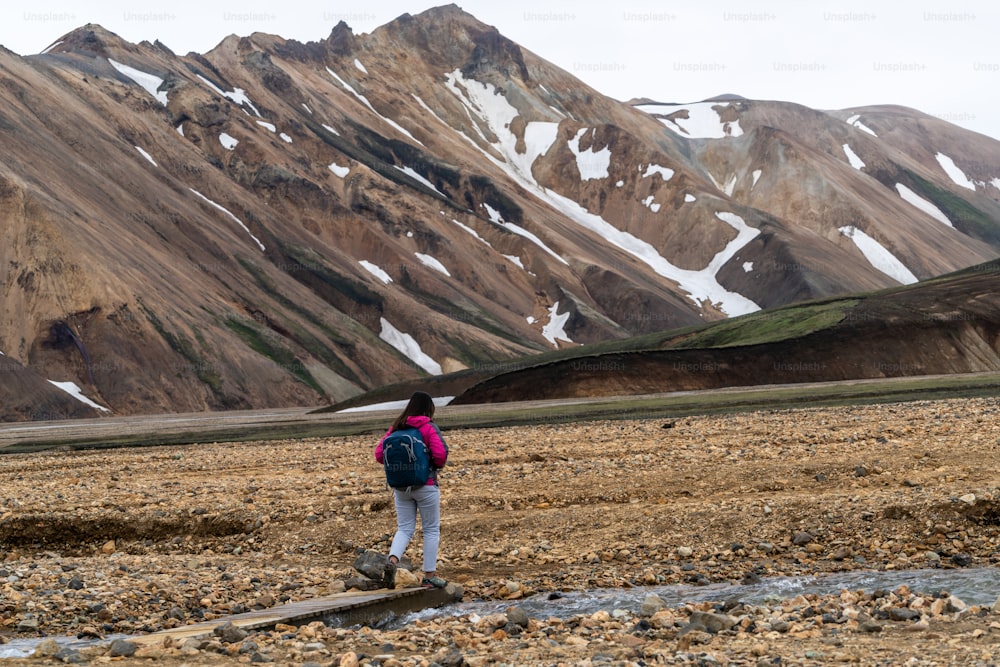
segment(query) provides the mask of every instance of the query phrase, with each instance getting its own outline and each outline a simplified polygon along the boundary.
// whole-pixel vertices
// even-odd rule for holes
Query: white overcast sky
[[[662,101],[691,102],[726,92],[754,99],[778,99],[825,110],[884,103],[907,105],[1000,140],[1000,4],[992,0],[829,0],[713,0],[662,2],[647,0],[465,0],[457,4],[518,43],[568,71],[605,94],[621,100],[644,96]],[[86,23],[97,23],[133,42],[158,39],[179,54],[209,51],[228,34],[247,35],[258,30],[304,41],[323,40],[338,20],[345,20],[357,33],[368,32],[404,13],[416,14],[440,3],[426,0],[371,0],[367,2],[284,0],[132,2],[120,0],[6,0],[0,10],[0,44],[21,55],[40,52],[63,34]]]

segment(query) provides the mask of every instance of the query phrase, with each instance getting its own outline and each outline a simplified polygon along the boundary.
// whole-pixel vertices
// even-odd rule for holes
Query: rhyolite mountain
[[[325,404],[408,377],[496,367],[527,354],[711,321],[803,300],[906,284],[993,259],[1000,253],[1000,142],[910,109],[887,106],[828,111],[732,96],[691,104],[609,99],[453,5],[399,18],[365,35],[339,23],[325,40],[305,44],[268,34],[226,37],[211,53],[178,55],[159,42],[132,44],[93,24],[72,31],[38,56],[0,50],[0,328],[0,420],[105,415],[51,383],[74,383],[84,398],[114,414]]]

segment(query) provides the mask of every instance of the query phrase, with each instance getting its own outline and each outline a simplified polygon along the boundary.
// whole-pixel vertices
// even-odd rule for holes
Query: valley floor
[[[448,430],[447,409],[438,416],[451,452],[449,466],[441,473],[443,530],[440,574],[465,588],[465,600],[492,599],[514,607],[526,598],[601,587],[629,588],[641,600],[647,587],[660,584],[737,582],[780,575],[867,569],[996,567],[1000,552],[1000,400],[991,398],[759,412],[717,416],[547,424],[499,429]],[[262,606],[330,594],[348,577],[357,547],[386,551],[395,526],[390,494],[371,452],[380,433],[357,437],[8,455],[0,457],[0,642],[17,637],[137,634]],[[145,648],[118,663],[233,664],[270,660],[283,663],[414,665],[431,664],[601,664],[808,665],[838,662],[871,665],[986,665],[1000,662],[1000,614],[916,588],[744,605],[734,601],[723,610],[707,603],[638,613],[607,611],[561,618],[519,618],[516,610],[488,616],[461,615],[417,622],[402,630],[336,629],[318,624],[175,646]],[[79,660],[106,662],[104,647],[83,650]],[[715,632],[695,610],[731,627]],[[407,555],[419,562],[419,532]],[[63,664],[58,655],[31,662]]]

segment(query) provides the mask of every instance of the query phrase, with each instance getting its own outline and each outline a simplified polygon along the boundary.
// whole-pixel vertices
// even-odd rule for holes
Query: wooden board
[[[375,621],[388,616],[443,605],[453,600],[452,593],[444,589],[430,589],[419,587],[402,589],[380,589],[372,591],[353,591],[280,605],[266,609],[226,616],[211,620],[164,630],[130,639],[133,643],[141,645],[154,645],[166,642],[177,643],[189,638],[197,638],[213,634],[214,630],[229,623],[244,630],[255,630],[268,628],[280,624],[297,625],[320,619],[339,619],[343,625],[365,624],[366,618]]]

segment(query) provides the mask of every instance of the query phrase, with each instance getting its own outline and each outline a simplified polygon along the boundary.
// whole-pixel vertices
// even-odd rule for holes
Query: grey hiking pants
[[[401,558],[416,530],[417,513],[419,512],[423,536],[423,572],[435,572],[440,538],[440,492],[437,485],[429,484],[422,487],[410,490],[393,489],[397,522],[397,531],[391,544],[390,555]]]

